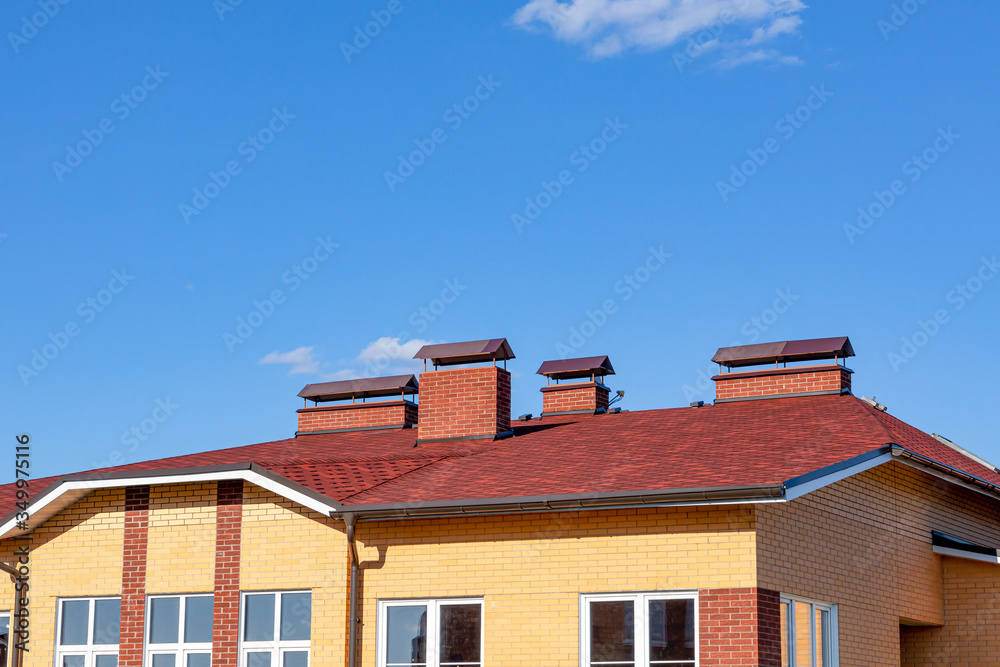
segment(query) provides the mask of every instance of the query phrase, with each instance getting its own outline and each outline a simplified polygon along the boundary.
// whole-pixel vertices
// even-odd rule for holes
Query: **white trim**
[[[821,664],[825,667],[839,667],[840,663],[839,654],[839,637],[838,608],[836,604],[826,603],[791,595],[780,594],[780,603],[789,605],[789,614],[785,621],[787,635],[782,638],[782,643],[788,652],[786,663],[792,667],[810,667]],[[798,660],[796,643],[797,635],[795,627],[796,603],[809,605],[810,640],[810,652],[812,665],[798,665]],[[816,611],[824,611],[829,613],[830,632],[828,633],[830,657],[829,661],[824,655],[822,661],[818,660],[816,645]]]
[[[130,486],[178,484],[240,479],[265,489],[303,506],[328,516],[332,512],[344,510],[342,506],[334,501],[324,502],[287,485],[249,469],[239,469],[168,475],[160,475],[84,480],[74,480],[62,482],[54,489],[30,505],[28,510],[30,515],[29,523],[33,529],[38,525],[38,517],[43,522],[95,490]],[[16,517],[0,526],[0,540],[19,532]]]
[[[1000,557],[983,554],[940,546],[933,546],[933,552],[940,555],[949,556],[972,560],[980,561],[995,564],[1000,564]]]
[[[694,659],[665,663],[657,661],[655,665],[667,664],[688,665],[692,664],[696,667],[700,664],[700,603],[698,591],[676,591],[627,592],[617,593],[580,593],[579,610],[579,651],[580,667],[589,667],[593,664],[602,664],[590,662],[590,603],[596,601],[614,602],[619,601],[633,602],[633,618],[634,622],[633,637],[634,654],[633,662],[636,667],[650,667],[648,652],[648,631],[647,617],[649,602],[660,600],[691,600],[694,604]]]
[[[285,652],[307,652],[307,665],[312,664],[311,638],[313,633],[312,620],[312,606],[313,598],[311,589],[293,589],[291,590],[269,590],[245,591],[241,592],[240,603],[238,653],[238,665],[245,667],[248,661],[247,656],[251,653],[268,653],[272,656],[271,667],[281,667],[283,663],[282,657]],[[282,624],[282,601],[285,594],[310,594],[310,639],[304,640],[282,640],[280,636]],[[274,602],[274,626],[271,640],[245,640],[246,606],[247,597],[254,595],[272,595]]]
[[[57,611],[53,649],[53,659],[55,667],[60,667],[64,656],[82,656],[84,660],[84,667],[94,667],[98,656],[110,655],[119,656],[119,644],[93,644],[94,625],[96,620],[96,602],[106,600],[121,600],[120,596],[97,596],[85,597],[58,597],[56,601]],[[70,601],[83,601],[88,602],[87,644],[62,645],[60,641],[62,632],[63,612],[64,603]]]
[[[211,661],[212,647],[212,641],[206,642],[185,642],[185,631],[187,608],[187,600],[194,598],[208,598],[212,600],[214,613],[214,593],[194,593],[192,594],[167,594],[147,595],[146,602],[144,636],[144,665],[152,667],[154,655],[172,655],[176,656],[175,667],[186,667],[187,663],[186,657],[190,654],[208,654]],[[153,615],[152,610],[153,600],[174,598],[178,599],[178,614],[177,643],[151,643]]]
[[[852,466],[786,489],[784,500],[789,501],[794,500],[802,496],[815,491],[893,460],[893,456],[890,452]]]
[[[391,607],[424,606],[426,610],[427,622],[425,633],[426,643],[425,667],[439,667],[438,647],[440,610],[442,606],[457,605],[478,605],[480,609],[480,659],[478,663],[462,663],[470,665],[483,665],[485,661],[486,646],[485,633],[484,597],[477,598],[431,598],[378,600],[378,607],[376,635],[377,639],[376,652],[376,666],[386,667],[387,614],[387,609]]]

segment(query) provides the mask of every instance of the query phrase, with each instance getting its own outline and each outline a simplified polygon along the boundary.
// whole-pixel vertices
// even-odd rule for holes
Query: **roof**
[[[299,392],[298,396],[310,400],[321,402],[347,399],[388,396],[400,396],[404,394],[414,394],[418,392],[419,388],[416,377],[411,374],[395,376],[357,379],[341,381],[311,384],[307,385]]]
[[[540,497],[602,497],[617,494],[661,494],[668,490],[715,490],[809,487],[818,475],[845,468],[845,461],[872,466],[900,451],[945,470],[958,470],[981,486],[1000,485],[1000,474],[852,395],[830,395],[737,402],[697,408],[678,408],[599,415],[566,415],[515,423],[513,437],[495,441],[454,441],[415,445],[416,432],[408,429],[313,435],[125,465],[72,476],[31,480],[33,497],[50,484],[74,482],[80,490],[87,480],[104,480],[210,466],[220,466],[230,474],[264,484],[285,484],[304,497],[323,501],[316,506],[345,511],[401,504],[430,506],[476,499],[489,502]],[[15,485],[0,486],[0,506],[14,507]]]
[[[494,339],[455,343],[425,345],[414,355],[413,359],[430,359],[435,367],[489,361],[514,359],[515,357],[506,339]]]
[[[713,357],[712,361],[731,368],[764,364],[774,362],[790,362],[837,358],[841,359],[856,355],[847,336],[841,337],[777,342],[720,348]]]
[[[558,360],[554,360],[543,362],[536,373],[550,378],[559,380],[563,379],[588,378],[594,375],[599,376],[614,375],[615,373],[608,356],[597,356],[592,357]]]

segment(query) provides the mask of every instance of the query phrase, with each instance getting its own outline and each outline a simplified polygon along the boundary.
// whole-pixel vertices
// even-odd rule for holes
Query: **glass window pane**
[[[634,640],[634,601],[590,601],[590,634],[591,662],[633,662],[635,653]]]
[[[198,653],[196,654],[191,654],[187,655],[186,663],[186,667],[210,667],[211,661],[211,653]]]
[[[291,651],[284,653],[283,658],[282,667],[307,667],[308,663],[308,651]]]
[[[270,667],[271,663],[271,656],[270,652],[252,652],[247,654],[247,667]]]
[[[245,596],[245,620],[244,641],[270,641],[274,640],[275,604],[274,594],[256,594]],[[259,655],[255,653],[250,655]]]
[[[790,605],[786,602],[782,602],[780,606],[781,607],[780,620],[781,644],[781,667],[790,667],[789,658],[790,653],[789,636],[789,616]]]
[[[795,624],[796,666],[801,667],[812,667],[812,631],[811,604],[795,601],[794,620]]]
[[[816,645],[817,667],[827,667],[832,664],[831,653],[832,643],[830,637],[830,611],[816,609]]]
[[[292,593],[282,595],[281,602],[281,617],[280,640],[310,640],[311,614],[311,593]]]
[[[175,654],[162,654],[152,656],[152,667],[175,667]]]
[[[62,625],[60,639],[60,645],[87,645],[90,601],[86,600],[67,600],[62,602]],[[67,656],[74,659],[78,656]]]
[[[209,596],[202,597],[190,597],[185,600],[184,642],[192,643],[208,643],[212,642],[213,618],[213,597]]]
[[[151,644],[164,643],[177,643],[179,636],[179,611],[180,599],[176,596],[166,598],[152,598],[150,604],[150,618],[149,625],[150,629],[149,640]],[[154,667],[159,667],[154,661]]]
[[[120,623],[120,610],[121,606],[120,599],[95,600],[95,615],[93,633],[93,644],[107,645],[119,643]]]
[[[426,662],[426,643],[427,609],[423,604],[418,606],[388,606],[387,611],[387,640],[386,655],[388,664],[421,664]]]
[[[694,600],[688,599],[676,600],[650,600],[649,605],[649,651],[650,661],[693,661],[695,657],[694,624]]]
[[[85,663],[85,656],[79,655],[74,655],[70,656],[63,656],[62,663],[62,667],[84,667]]]
[[[117,667],[118,663],[118,655],[97,655],[96,660],[95,667]]]
[[[481,617],[481,606],[477,604],[447,604],[440,606],[440,647],[439,660],[440,664],[457,663],[480,663]]]

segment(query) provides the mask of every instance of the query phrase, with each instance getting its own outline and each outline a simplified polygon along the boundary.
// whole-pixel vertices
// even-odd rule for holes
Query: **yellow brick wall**
[[[485,662],[513,667],[574,666],[579,664],[579,593],[746,587],[756,586],[753,508],[737,506],[711,508],[636,509],[423,520],[360,522],[357,531],[363,565],[363,593],[361,601],[363,640],[360,665],[375,666],[377,600],[384,599],[473,596],[485,598]]]
[[[171,593],[212,593],[214,586],[216,512],[216,482],[206,482],[195,484],[152,486],[150,490],[147,555],[146,590],[147,595]]]
[[[760,587],[838,605],[842,665],[882,667],[900,664],[900,621],[939,625],[945,621],[943,560],[932,552],[931,531],[936,530],[981,544],[1000,545],[1000,503],[894,461],[785,504],[761,505],[757,512],[757,532]]]
[[[247,483],[244,488],[240,591],[284,590],[312,590],[312,656],[315,664],[339,664],[346,650],[347,586],[349,563],[343,524],[284,499],[270,492]]]

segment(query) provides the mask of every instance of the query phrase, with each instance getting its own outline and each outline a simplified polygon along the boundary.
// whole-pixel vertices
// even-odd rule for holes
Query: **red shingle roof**
[[[777,484],[892,444],[999,485],[1000,475],[916,429],[850,395],[744,401],[697,408],[667,409],[604,415],[569,415],[515,424],[513,437],[497,441],[465,441],[433,443],[415,447],[416,430],[391,430],[303,436],[278,441],[137,463],[92,472],[143,471],[250,462],[346,505],[504,498],[579,493],[629,492]],[[12,506],[15,487],[0,486],[0,502]],[[33,496],[58,478],[32,480]]]

